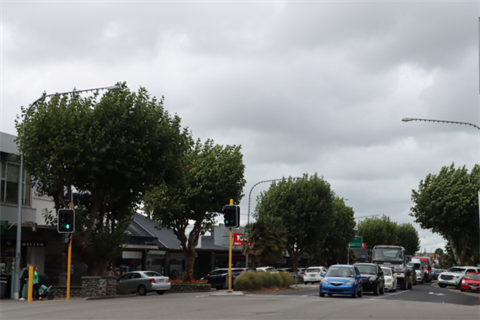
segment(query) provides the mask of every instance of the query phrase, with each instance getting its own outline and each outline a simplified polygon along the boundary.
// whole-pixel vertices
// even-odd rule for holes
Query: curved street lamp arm
[[[470,123],[453,121],[443,120],[426,119],[414,118],[402,118],[402,120],[403,122],[416,121],[435,122],[440,123],[447,123],[454,124],[467,125],[472,126],[480,130],[480,127],[474,124]]]

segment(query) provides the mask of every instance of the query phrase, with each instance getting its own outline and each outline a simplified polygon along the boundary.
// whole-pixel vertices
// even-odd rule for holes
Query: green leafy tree
[[[347,262],[347,252],[348,244],[355,236],[355,227],[354,212],[352,208],[346,205],[344,199],[336,196],[334,200],[333,220],[334,225],[329,232],[324,244],[322,247],[318,247],[317,251],[320,251],[322,258],[322,264],[330,265],[338,262],[345,263]],[[350,262],[355,261],[350,258]],[[355,256],[354,252],[352,256]]]
[[[73,246],[73,258],[87,264],[89,275],[102,275],[110,259],[118,254],[130,219],[148,189],[154,184],[167,180],[175,181],[180,156],[188,146],[188,132],[180,127],[180,117],[171,117],[163,107],[163,99],[152,98],[144,88],[140,88],[137,93],[131,92],[124,82],[119,90],[109,91],[101,97],[97,94],[87,98],[81,98],[78,94],[55,96],[49,100],[43,99],[32,109],[25,122],[25,133],[23,133],[23,123],[18,120],[16,125],[18,134],[17,142],[19,150],[25,152],[25,165],[31,174],[38,193],[53,197],[56,210],[68,207],[74,188],[81,194],[74,203],[77,215]],[[46,220],[55,223],[55,214],[47,213]]]
[[[358,235],[363,237],[363,242],[365,242],[368,248],[372,248],[377,245],[392,245],[398,243],[398,231],[396,222],[392,222],[388,216],[383,215],[381,219],[375,217],[371,218],[366,218],[365,220],[358,223],[357,232]]]
[[[406,254],[413,255],[420,249],[420,241],[419,236],[417,231],[412,224],[408,223],[404,223],[397,227],[397,245],[405,247]]]
[[[211,230],[219,213],[223,211],[223,207],[233,199],[234,203],[239,203],[243,196],[242,191],[245,184],[243,157],[240,146],[228,146],[214,145],[213,140],[207,140],[204,145],[199,140],[183,155],[184,165],[180,170],[181,179],[174,183],[161,183],[148,193],[145,199],[145,211],[152,220],[156,222],[158,228],[168,228],[172,230],[179,240],[185,257],[185,272],[182,280],[186,282],[193,280],[193,268],[197,254],[195,249],[198,243],[200,236]],[[187,235],[187,227],[193,224],[191,231]]]
[[[256,264],[257,261],[264,264],[271,265],[284,256],[287,238],[286,236],[287,231],[280,217],[276,217],[268,215],[263,215],[260,219],[253,223],[251,223],[246,226],[244,235],[252,245],[251,249],[246,241],[243,244],[242,250],[244,254],[249,254],[249,259],[252,255],[256,259],[251,261]]]
[[[316,174],[310,177],[305,173],[302,179],[294,180],[285,178],[278,182],[274,182],[267,191],[263,192],[259,195],[257,204],[254,215],[258,221],[266,215],[280,218],[287,230],[287,237],[286,248],[294,267],[296,273],[298,269],[298,261],[305,253],[312,252],[324,242],[329,232],[333,228],[334,204],[334,192],[330,189],[330,184]]]
[[[478,247],[479,235],[475,225],[475,217],[478,207],[478,192],[479,184],[480,166],[475,165],[470,174],[465,166],[455,169],[454,164],[448,167],[446,166],[441,169],[438,175],[429,174],[424,180],[420,181],[418,190],[412,190],[412,199],[415,204],[411,209],[410,215],[415,218],[415,222],[419,223],[422,228],[430,230],[441,235],[450,243],[452,252],[457,265],[464,265],[468,251]]]

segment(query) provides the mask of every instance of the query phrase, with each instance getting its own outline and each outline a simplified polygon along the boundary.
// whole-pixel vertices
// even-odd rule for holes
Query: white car
[[[267,267],[258,267],[257,266],[256,271],[263,271],[273,273],[278,273],[278,272],[275,268],[270,266],[265,266]]]
[[[393,273],[391,268],[383,267],[381,269],[384,274],[385,284],[385,289],[389,291],[396,291],[397,285],[397,278],[395,273]]]
[[[319,267],[311,267],[307,268],[303,277],[304,284],[312,283],[313,284],[316,282],[320,283],[320,282],[324,277],[320,275],[323,274],[327,273],[327,269],[326,268],[322,266],[317,266]]]

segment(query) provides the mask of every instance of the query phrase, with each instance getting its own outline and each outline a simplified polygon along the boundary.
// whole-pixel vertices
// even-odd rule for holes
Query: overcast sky
[[[314,1],[8,1],[1,0],[1,90],[0,131],[16,135],[14,121],[22,106],[28,106],[45,92],[50,93],[107,86],[124,81],[135,92],[141,86],[157,97],[165,96],[165,109],[182,117],[183,126],[189,127],[195,138],[212,139],[219,144],[241,145],[244,157],[246,185],[241,203],[242,225],[246,223],[250,191],[257,182],[291,176],[317,173],[330,183],[335,193],[354,209],[356,217],[385,214],[398,223],[414,223],[410,214],[412,192],[429,173],[438,173],[441,167],[454,163],[458,167],[466,165],[469,170],[479,161],[479,133],[474,127],[420,122],[402,123],[402,117],[411,117],[479,123],[479,1],[401,1],[348,2]],[[421,238],[421,251],[444,246],[443,238],[415,225]],[[256,186],[251,194],[251,213],[258,194],[268,189],[268,182]]]

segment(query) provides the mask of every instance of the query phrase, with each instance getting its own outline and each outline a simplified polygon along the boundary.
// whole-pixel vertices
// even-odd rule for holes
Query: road
[[[96,300],[73,299],[69,301],[61,300],[26,302],[9,300],[0,302],[0,318],[7,320],[23,319],[48,320],[89,319],[170,319],[174,320],[199,319],[253,319],[257,320],[272,319],[279,320],[302,319],[389,319],[479,320],[480,316],[479,295],[458,293],[444,288],[445,297],[429,293],[438,291],[433,286],[425,285],[415,286],[413,290],[376,296],[367,294],[362,298],[356,299],[338,296],[320,298],[315,287],[302,290],[279,294],[250,294],[240,295],[227,293],[226,290],[203,293],[168,293],[162,296],[156,295],[139,296],[127,298]],[[456,299],[456,294],[476,298],[477,304],[443,303],[440,299]]]
[[[431,303],[452,304],[471,306],[478,306],[480,303],[480,296],[478,293],[468,292],[463,292],[450,286],[446,288],[439,288],[435,280],[434,282],[415,285],[412,290],[398,290],[395,292],[387,292],[383,295],[376,296],[372,293],[366,291],[362,299],[373,300],[402,301],[429,302]],[[280,293],[276,293],[273,295],[306,296],[318,296],[318,285],[311,285],[302,285],[298,286],[303,290],[293,291],[288,291]],[[334,296],[332,297],[323,297],[326,299],[332,299],[341,298],[341,296]]]

